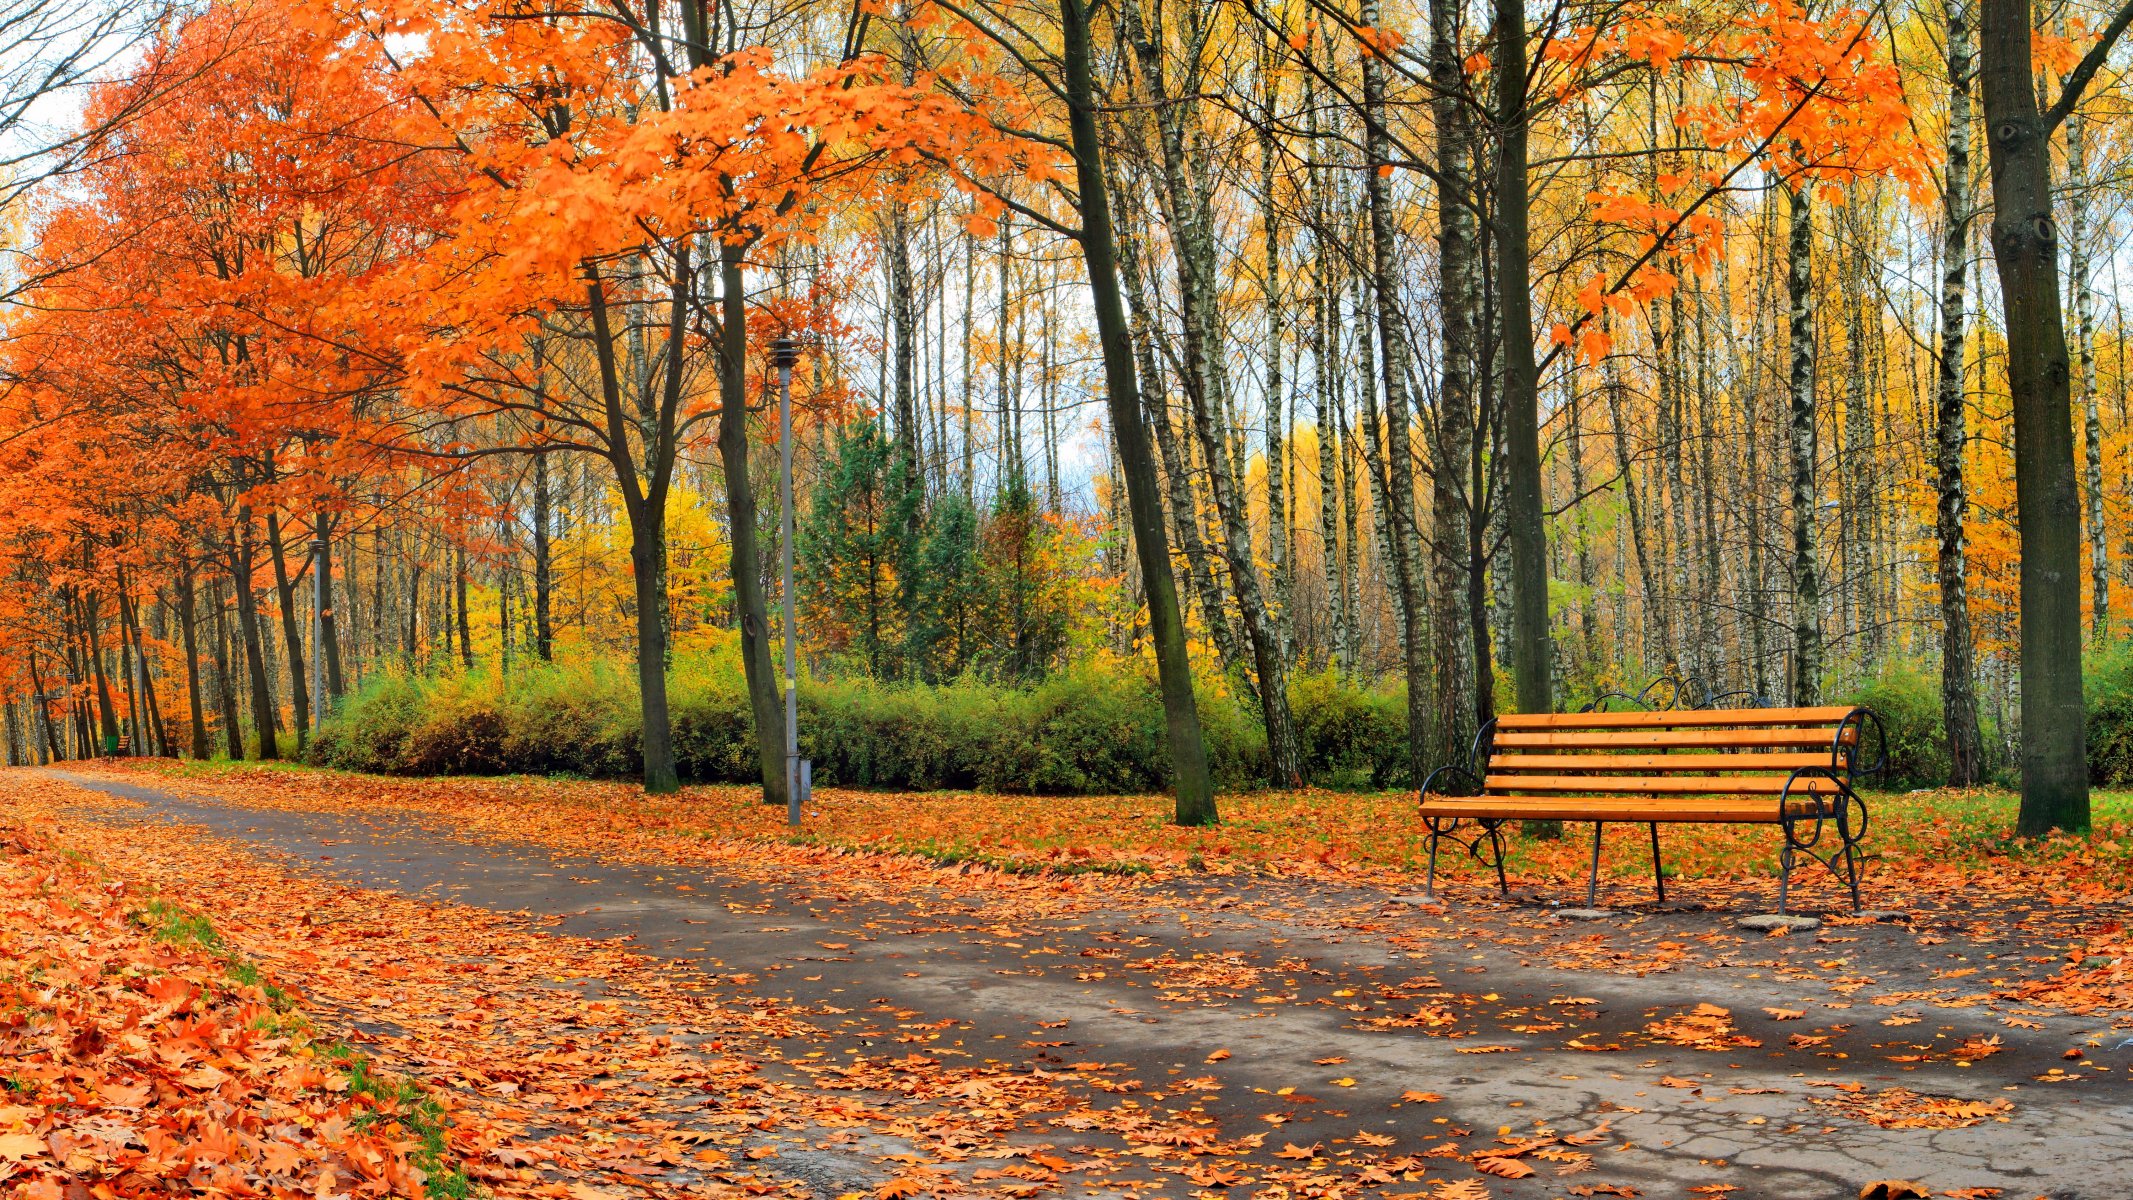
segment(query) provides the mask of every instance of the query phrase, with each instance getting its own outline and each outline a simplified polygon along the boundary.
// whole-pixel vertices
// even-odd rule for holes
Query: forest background
[[[25,157],[11,202],[0,513],[0,689],[11,764],[112,752],[283,757],[396,773],[542,771],[763,783],[781,803],[778,614],[797,605],[802,746],[832,783],[1050,791],[1177,791],[1180,820],[1211,818],[1207,785],[1410,786],[1500,711],[1573,707],[1618,692],[1647,705],[1870,703],[1891,720],[1900,782],[2025,781],[2024,825],[2085,825],[2087,783],[2133,778],[2133,454],[2118,236],[2128,219],[2124,10],[2058,5],[1593,2],[1399,5],[1250,1],[724,5],[675,0],[224,3],[128,9],[39,86],[74,95],[81,123]],[[775,340],[794,338],[796,595],[779,594]]]

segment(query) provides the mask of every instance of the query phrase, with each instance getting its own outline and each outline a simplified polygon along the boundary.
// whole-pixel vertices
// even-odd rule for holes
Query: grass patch
[[[225,952],[222,939],[207,918],[166,900],[157,898],[130,914],[132,920],[156,941],[180,947],[193,946],[215,953]]]
[[[997,853],[965,845],[950,845],[929,842],[917,844],[897,844],[893,851],[926,859],[944,867],[975,865],[1012,875],[1035,876],[1049,875],[1058,876],[1099,875],[1126,876],[1151,874],[1152,868],[1143,862],[1120,859],[1062,857],[1058,858],[1037,858]]]
[[[372,1060],[338,1040],[323,1049],[327,1059],[343,1069],[349,1077],[349,1090],[368,1099],[373,1109],[357,1118],[360,1125],[395,1119],[417,1144],[408,1157],[426,1176],[430,1195],[457,1199],[471,1195],[471,1186],[462,1169],[449,1161],[445,1137],[450,1121],[441,1105],[411,1080],[379,1074]],[[156,941],[178,946],[195,946],[221,957],[227,979],[238,987],[259,989],[276,1013],[256,1019],[253,1027],[276,1034],[301,1034],[309,1030],[308,1020],[296,1008],[295,996],[278,985],[264,980],[256,964],[230,948],[207,918],[165,899],[154,898],[129,916]]]
[[[451,1122],[440,1104],[411,1080],[379,1073],[373,1060],[338,1040],[324,1050],[328,1060],[347,1073],[349,1092],[369,1099],[372,1109],[354,1119],[358,1128],[392,1120],[416,1141],[408,1159],[424,1173],[428,1194],[459,1200],[472,1194],[472,1185],[462,1169],[450,1162],[444,1135]]]

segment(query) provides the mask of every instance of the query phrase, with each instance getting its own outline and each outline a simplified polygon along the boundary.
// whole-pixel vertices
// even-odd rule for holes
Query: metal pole
[[[793,445],[791,411],[791,374],[798,357],[798,345],[789,337],[779,337],[773,344],[774,363],[779,371],[779,420],[781,459],[780,477],[782,606],[785,682],[785,781],[789,825],[797,829],[802,823],[797,736],[797,649],[795,625],[794,558],[795,521],[793,507]]]
[[[324,665],[323,616],[329,601],[325,569],[327,545],[323,538],[314,537],[311,544],[314,585],[314,608],[312,616],[311,697],[312,730],[315,735],[322,725],[327,705]]]

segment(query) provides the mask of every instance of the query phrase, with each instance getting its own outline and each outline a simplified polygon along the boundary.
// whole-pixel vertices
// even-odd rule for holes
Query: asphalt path
[[[917,884],[908,902],[843,894],[828,873],[778,883],[559,854],[542,846],[471,840],[416,811],[368,814],[260,808],[92,775],[59,773],[80,786],[139,803],[112,816],[184,823],[321,879],[516,914],[562,934],[624,941],[731,996],[853,1015],[821,1018],[831,1035],[873,1047],[921,1028],[925,1054],[1088,1073],[1091,1090],[1215,1075],[1224,1086],[1192,1099],[1232,1134],[1265,1131],[1269,1150],[1381,1131],[1418,1147],[1459,1128],[1514,1137],[1537,1128],[1608,1131],[1601,1168],[1574,1178],[1488,1179],[1494,1196],[1555,1197],[1603,1180],[1649,1197],[1853,1197],[1869,1181],[1903,1177],[1942,1190],[2001,1187],[2006,1196],[2104,1200],[2133,1196],[2133,1033],[2109,1030],[2111,1014],[2008,1020],[2004,1005],[1919,1002],[1962,947],[1924,947],[1902,924],[1841,925],[1787,939],[1787,953],[1844,957],[1854,982],[1843,989],[1750,952],[1701,956],[1676,970],[1563,969],[1564,954],[1616,937],[1633,963],[1638,947],[1683,943],[1731,926],[1726,913],[1652,911],[1515,942],[1443,932],[1458,916],[1430,917],[1387,898],[1289,881],[1251,879],[1134,889],[1117,906],[998,924],[997,916],[954,919]],[[1884,1128],[1844,1104],[1894,1088],[2013,1107],[1963,1129]],[[1696,1030],[1709,1005],[1727,1010],[1714,1038],[1654,1039],[1653,1027]],[[1950,1048],[1990,1036],[2004,1049],[1970,1062]],[[1369,910],[1379,918],[1361,929],[1313,914]],[[1454,1014],[1457,1037],[1429,1027],[1431,1011]],[[1384,927],[1435,930],[1424,940],[1383,936]],[[1402,1097],[1416,1090],[1442,1095],[1428,1104]],[[830,1170],[816,1190],[844,1186]],[[1426,1195],[1405,1183],[1387,1194]]]

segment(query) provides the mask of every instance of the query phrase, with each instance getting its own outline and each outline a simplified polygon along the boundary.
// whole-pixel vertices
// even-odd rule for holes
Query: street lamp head
[[[771,343],[772,365],[781,369],[790,369],[798,364],[800,350],[799,343],[789,336],[780,336]]]

